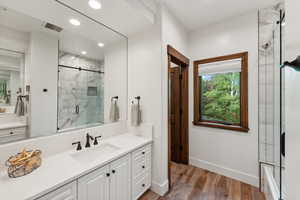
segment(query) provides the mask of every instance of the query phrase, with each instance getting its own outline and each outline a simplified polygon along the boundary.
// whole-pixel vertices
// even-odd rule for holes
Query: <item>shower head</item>
[[[284,66],[289,66],[297,70],[298,71],[300,71],[300,57],[299,55],[296,59],[291,62],[286,61],[284,64]]]

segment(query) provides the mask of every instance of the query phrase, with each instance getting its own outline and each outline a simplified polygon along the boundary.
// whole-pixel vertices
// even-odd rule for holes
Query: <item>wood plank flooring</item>
[[[172,163],[171,172],[171,189],[163,198],[153,192],[149,191],[140,198],[140,200],[266,200],[263,194],[259,192],[259,189],[250,185],[211,172],[191,166],[184,165]]]

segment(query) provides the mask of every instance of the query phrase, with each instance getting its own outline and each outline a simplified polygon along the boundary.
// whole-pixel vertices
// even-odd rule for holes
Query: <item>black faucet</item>
[[[94,140],[94,136],[93,138],[90,134],[89,136],[89,133],[87,133],[86,138],[86,143],[85,148],[89,148],[91,145],[90,144],[90,140]]]
[[[97,139],[102,137],[103,136],[99,136],[95,137],[93,145],[98,145],[98,140]]]
[[[81,143],[79,142],[81,141],[72,143],[72,145],[76,145],[77,143],[77,147],[76,150],[78,151],[82,150]]]

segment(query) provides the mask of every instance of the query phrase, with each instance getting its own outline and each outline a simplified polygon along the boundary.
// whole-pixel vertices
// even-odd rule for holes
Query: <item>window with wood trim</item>
[[[194,125],[202,126],[247,132],[249,131],[248,122],[248,53],[246,52],[202,60],[194,61]]]

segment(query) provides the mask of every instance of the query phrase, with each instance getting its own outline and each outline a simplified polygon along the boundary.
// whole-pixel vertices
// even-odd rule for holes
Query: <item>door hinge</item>
[[[183,115],[183,109],[180,109],[180,115]]]
[[[180,151],[183,151],[183,145],[180,145],[179,148]]]
[[[180,81],[181,80],[183,79],[183,75],[181,73],[179,76]]]

